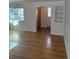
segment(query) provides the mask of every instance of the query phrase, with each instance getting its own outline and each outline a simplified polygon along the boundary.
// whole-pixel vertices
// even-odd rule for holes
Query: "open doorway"
[[[46,33],[50,33],[51,25],[51,8],[45,7],[47,6],[41,6],[43,7],[38,7],[36,11],[37,11],[37,32],[41,32],[44,33],[42,32]]]

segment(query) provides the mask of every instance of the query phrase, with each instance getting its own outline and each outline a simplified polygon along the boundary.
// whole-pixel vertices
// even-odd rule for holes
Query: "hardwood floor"
[[[10,42],[10,51],[9,49],[10,58],[8,59],[67,59],[65,47],[64,42],[64,38],[61,36],[56,36],[54,35],[52,36],[51,37],[49,33],[45,34],[47,33],[36,32],[38,33],[29,32],[21,31],[10,31],[10,40],[9,38]]]

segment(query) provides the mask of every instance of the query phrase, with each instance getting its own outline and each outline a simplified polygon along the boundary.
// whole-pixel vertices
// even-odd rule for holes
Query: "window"
[[[24,21],[24,12],[23,8],[9,8],[9,22],[13,25],[18,25],[19,20],[20,21]]]
[[[63,22],[64,20],[64,6],[56,6],[55,9],[56,9],[55,12],[55,22]]]
[[[51,8],[48,8],[48,17],[51,17]]]

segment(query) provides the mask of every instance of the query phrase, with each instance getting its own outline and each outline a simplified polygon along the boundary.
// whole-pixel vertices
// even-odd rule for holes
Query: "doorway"
[[[40,7],[38,7],[36,11],[37,11],[37,29],[36,27],[37,32],[48,33],[50,33],[51,25],[51,8],[44,6]]]

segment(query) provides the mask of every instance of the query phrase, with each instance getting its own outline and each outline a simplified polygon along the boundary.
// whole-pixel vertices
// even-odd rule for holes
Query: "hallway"
[[[46,34],[50,35],[50,28],[40,28],[40,30],[39,28],[37,32],[39,33]]]
[[[10,31],[10,40],[9,38],[10,42],[9,40],[10,44],[10,59],[67,59],[65,47],[64,42],[64,38],[61,36],[54,36],[56,35],[50,36],[51,35],[47,32],[48,33],[45,32],[41,33],[43,32],[38,32],[34,33],[36,32],[32,32],[18,31]]]

